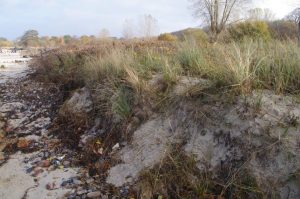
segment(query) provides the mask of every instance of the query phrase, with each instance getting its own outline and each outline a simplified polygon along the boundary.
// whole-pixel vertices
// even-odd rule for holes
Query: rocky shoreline
[[[88,171],[80,167],[76,158],[76,152],[65,146],[57,136],[49,133],[49,129],[56,117],[62,101],[60,90],[56,85],[43,83],[37,81],[30,77],[25,77],[21,78],[17,78],[4,84],[0,84],[1,92],[0,112],[1,116],[0,145],[0,198],[8,198],[15,199],[22,198],[26,199],[43,198],[98,198],[102,195],[93,184],[95,180],[88,175]]]

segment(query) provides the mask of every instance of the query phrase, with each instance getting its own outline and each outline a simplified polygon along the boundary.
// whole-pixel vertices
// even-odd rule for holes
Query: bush
[[[171,42],[179,40],[178,39],[176,36],[169,33],[165,33],[163,34],[162,34],[158,36],[158,40],[163,41],[168,41]]]
[[[275,42],[264,44],[263,46],[259,46],[257,50],[257,59],[261,60],[260,67],[258,67],[256,71],[257,77],[260,81],[263,87],[269,89],[276,91],[278,93],[299,93],[300,81],[300,50],[298,46],[297,42],[290,41],[286,42],[280,42]]]
[[[123,84],[130,85],[131,88],[139,93],[147,89],[147,81],[152,78],[154,74],[162,74],[170,86],[176,83],[179,75],[191,76],[208,79],[217,86],[216,88],[224,87],[228,89],[233,88],[239,92],[246,93],[258,88],[269,89],[276,91],[278,93],[299,93],[300,82],[299,78],[300,74],[300,51],[296,42],[290,41],[278,41],[266,42],[262,40],[255,41],[244,39],[240,42],[222,43],[200,45],[190,40],[178,43],[176,53],[169,53],[158,48],[157,50],[143,46],[144,50],[136,49],[129,47],[124,48],[120,47],[98,48],[76,52],[70,51],[62,51],[50,53],[43,57],[39,58],[38,71],[43,74],[52,81],[64,83],[79,80],[89,85],[102,84],[106,82],[113,82],[118,85]]]
[[[4,38],[1,38],[0,36],[0,47],[12,47],[13,46],[13,42],[10,41]]]
[[[86,81],[98,81],[100,82],[107,78],[111,78],[111,79],[124,77],[125,73],[125,67],[131,67],[133,64],[133,56],[132,51],[128,50],[128,51],[113,49],[109,51],[106,54],[97,56],[91,56],[86,58],[83,68],[85,73]]]
[[[111,108],[113,113],[116,114],[123,119],[125,119],[129,118],[132,113],[130,100],[131,96],[131,92],[127,87],[127,89],[121,86],[122,87],[118,88],[116,92],[112,98],[112,103]]]
[[[274,21],[269,23],[269,27],[272,37],[272,38],[282,40],[292,39],[297,39],[298,33],[298,28],[295,22],[290,21],[278,20],[279,21]]]
[[[256,21],[252,22],[245,22],[239,23],[229,28],[229,31],[228,29],[231,38],[235,41],[241,41],[245,39],[245,38],[249,38],[255,40],[261,39],[265,41],[272,39],[271,38],[271,34],[269,30],[268,24],[265,22],[259,21]]]
[[[82,66],[84,62],[83,56],[79,53],[70,51],[62,50],[58,50],[56,51],[51,51],[37,59],[33,59],[32,65],[36,70],[37,74],[43,75],[46,80],[52,81],[56,83],[60,83],[64,84],[71,81],[82,82]]]
[[[209,37],[208,39],[208,35],[201,29],[195,28],[190,28],[188,29],[174,33],[175,34],[176,34],[178,38],[182,41],[187,40],[191,40],[191,39],[195,40],[198,44],[208,43]]]
[[[284,42],[280,41],[267,42],[261,41],[250,41],[245,39],[241,42],[232,42],[225,45],[220,43],[214,45],[210,45],[206,47],[199,47],[190,43],[183,44],[179,47],[178,60],[185,74],[205,78],[211,80],[217,85],[221,87],[233,88],[239,92],[246,93],[250,92],[254,89],[261,88],[273,90],[278,93],[299,93],[300,81],[299,77],[300,75],[300,51],[297,45],[297,42],[289,41]]]
[[[203,56],[203,51],[199,48],[193,43],[188,41],[182,43],[179,48],[180,49],[177,56],[178,61],[181,66],[185,72],[186,73],[190,73],[194,75],[201,75],[203,74],[203,70],[200,69],[203,68],[201,67],[209,65],[204,61],[206,61]]]

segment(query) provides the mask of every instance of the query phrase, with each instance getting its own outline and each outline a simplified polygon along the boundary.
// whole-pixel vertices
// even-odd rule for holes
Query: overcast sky
[[[194,27],[198,26],[200,22],[194,19],[191,13],[190,4],[188,0],[0,0],[0,37],[5,37],[10,39],[14,39],[23,34],[24,30],[35,29],[39,31],[40,35],[64,35],[68,34],[73,35],[98,35],[101,29],[105,28],[109,30],[112,36],[121,36],[125,19],[132,20],[134,24],[138,24],[138,19],[145,14],[150,14],[158,20],[159,32],[166,32],[178,30],[190,27]],[[284,16],[295,8],[294,0],[254,0],[255,7],[269,8],[273,10],[279,19]]]

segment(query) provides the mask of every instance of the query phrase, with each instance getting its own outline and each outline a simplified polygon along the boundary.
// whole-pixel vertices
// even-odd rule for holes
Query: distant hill
[[[196,40],[203,41],[208,39],[207,33],[204,30],[200,28],[186,28],[188,29],[178,30],[180,31],[171,32],[171,34],[176,36],[177,37],[181,40],[182,40],[186,37],[192,37],[196,39]]]
[[[184,35],[189,34],[191,32],[197,31],[202,29],[198,28],[186,28],[188,29],[178,30],[180,31],[171,32],[171,34],[177,36],[179,38],[184,37]]]

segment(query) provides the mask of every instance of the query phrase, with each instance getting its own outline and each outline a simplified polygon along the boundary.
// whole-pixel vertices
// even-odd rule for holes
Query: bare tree
[[[289,14],[285,17],[288,20],[294,21],[298,26],[298,42],[300,47],[300,8],[297,8],[294,10]]]
[[[141,35],[146,38],[149,38],[157,34],[158,30],[158,24],[156,19],[151,15],[144,15],[140,22],[141,27]]]
[[[38,46],[39,40],[39,35],[38,31],[34,30],[29,30],[24,33],[24,34],[20,39],[20,44],[25,47],[36,46]]]
[[[126,39],[132,39],[134,36],[133,28],[133,24],[130,20],[126,19],[123,25],[123,37]]]
[[[264,20],[267,21],[273,21],[275,18],[275,14],[271,9],[265,8],[264,11]]]
[[[275,19],[275,15],[270,9],[266,8],[265,9],[259,8],[253,8],[255,9],[250,9],[248,12],[248,17],[246,17],[250,20],[261,21],[271,21]]]
[[[237,21],[237,19],[232,19],[233,14],[243,5],[250,0],[191,0],[194,11],[194,16],[202,18],[203,22],[207,23],[209,25],[212,38],[212,41],[216,41],[218,37],[218,36],[225,28],[227,23],[234,21]]]

